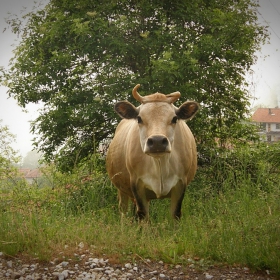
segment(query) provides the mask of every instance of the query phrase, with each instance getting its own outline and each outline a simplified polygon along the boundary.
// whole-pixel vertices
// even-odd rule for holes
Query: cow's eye
[[[171,122],[172,124],[176,124],[178,119],[177,116],[174,116]]]
[[[139,116],[137,116],[137,120],[139,124],[142,124],[143,122],[141,117]]]

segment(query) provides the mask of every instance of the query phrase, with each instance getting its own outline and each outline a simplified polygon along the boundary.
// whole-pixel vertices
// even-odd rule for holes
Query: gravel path
[[[135,263],[134,262],[121,264],[110,263],[109,259],[93,257],[91,253],[74,256],[75,260],[60,261],[56,259],[48,263],[24,260],[16,258],[6,258],[0,251],[0,279],[41,280],[47,279],[62,280],[72,279],[83,280],[89,280],[93,279],[100,280],[115,280],[120,279],[124,280],[141,279],[149,279],[153,280],[162,279],[175,279],[179,280],[188,279],[214,279],[212,280],[220,279],[224,280],[237,279],[271,280],[276,279],[271,276],[268,271],[262,274],[255,274],[245,267],[215,267],[213,266],[203,269],[197,265],[195,261],[189,260],[190,264],[186,266],[177,265],[173,266],[161,262],[152,262],[149,260],[144,260],[139,257],[139,262]]]

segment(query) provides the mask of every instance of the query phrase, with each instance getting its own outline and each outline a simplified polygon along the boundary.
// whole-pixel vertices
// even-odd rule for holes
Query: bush
[[[259,189],[263,191],[272,192],[278,187],[280,172],[280,144],[268,145],[264,143],[260,143],[256,145],[244,145],[230,149],[213,149],[207,153],[207,156],[204,156],[204,165],[199,166],[195,182],[192,186],[196,189],[202,187],[201,185],[210,187],[212,192],[218,193],[228,188],[235,189],[241,186],[245,183],[253,185],[252,192],[256,189]]]

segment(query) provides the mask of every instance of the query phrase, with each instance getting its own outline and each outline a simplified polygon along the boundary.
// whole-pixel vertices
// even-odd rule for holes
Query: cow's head
[[[186,101],[178,108],[172,104],[180,97],[180,92],[175,92],[168,95],[157,93],[142,97],[137,91],[140,86],[139,84],[134,87],[132,93],[134,98],[142,103],[137,109],[134,105],[127,101],[123,101],[115,103],[115,110],[122,118],[129,119],[133,119],[138,122],[140,137],[140,141],[143,152],[151,156],[157,157],[171,152],[173,140],[174,140],[175,128],[177,124],[178,120],[187,120],[193,117],[199,109],[199,103],[192,101]]]

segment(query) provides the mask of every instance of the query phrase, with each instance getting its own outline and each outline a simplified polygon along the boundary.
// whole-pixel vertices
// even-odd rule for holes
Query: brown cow
[[[137,108],[127,101],[122,101],[115,104],[115,110],[123,119],[119,124],[116,130],[115,135],[109,147],[106,162],[106,166],[111,180],[118,189],[120,211],[124,214],[127,213],[129,197],[136,202],[138,218],[148,218],[149,210],[149,200],[159,198],[171,198],[171,213],[175,219],[181,218],[181,207],[186,187],[194,177],[197,167],[197,154],[195,141],[191,131],[184,121],[192,118],[199,109],[199,104],[193,101],[187,101],[178,108],[172,104],[180,97],[180,92],[175,92],[168,95],[157,93],[142,97],[137,91],[140,85],[138,83],[132,91],[134,98],[142,104]]]

